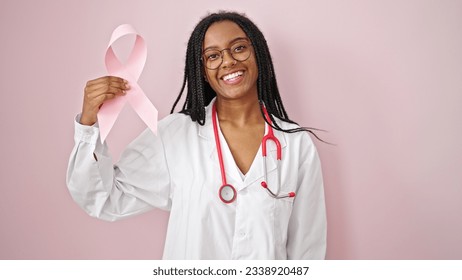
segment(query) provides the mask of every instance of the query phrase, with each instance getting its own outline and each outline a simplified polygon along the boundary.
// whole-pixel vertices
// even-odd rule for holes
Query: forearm
[[[107,146],[100,143],[99,137],[99,132],[97,127],[84,126],[76,123],[75,136],[75,145],[70,157],[67,174],[67,184],[71,195],[77,204],[91,216],[111,221],[143,212],[153,207],[141,199],[136,186],[131,186],[129,181],[125,180],[120,174],[119,168],[113,165],[111,156],[108,152]]]

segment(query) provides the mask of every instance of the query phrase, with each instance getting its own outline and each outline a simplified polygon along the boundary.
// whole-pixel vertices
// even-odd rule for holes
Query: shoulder
[[[173,129],[173,130],[187,126],[191,126],[195,124],[191,119],[189,115],[187,115],[180,113],[174,113],[165,117],[161,120],[158,123],[158,127],[159,131],[169,131]]]
[[[191,130],[197,131],[199,124],[193,121],[190,116],[182,113],[173,113],[160,120],[158,124],[158,130],[161,135],[168,136],[174,134],[183,133],[187,133]]]
[[[165,117],[158,121],[157,126],[157,133],[153,133],[148,127],[142,132],[138,138],[143,139],[147,143],[152,143],[156,140],[164,139],[169,139],[178,133],[184,133],[190,129],[195,129],[196,123],[192,121],[190,117],[187,115],[179,113],[173,113]]]
[[[275,135],[279,138],[283,138],[287,145],[291,147],[290,150],[292,151],[296,151],[297,154],[303,157],[307,156],[309,154],[317,153],[316,147],[309,132],[307,131],[302,131],[290,133],[288,132],[278,131],[274,130]],[[277,123],[282,129],[287,130],[300,128],[300,126],[296,124],[290,123],[279,119],[275,119]]]
[[[277,123],[281,128],[286,129],[291,129],[300,128],[300,126],[296,124],[287,122],[276,117],[275,118],[275,119]]]
[[[281,131],[285,137],[289,138],[290,139],[302,141],[306,143],[313,144],[312,138],[311,137],[308,131],[303,131],[291,133]],[[287,130],[301,128],[298,124],[290,123],[276,118],[277,123],[282,129]]]

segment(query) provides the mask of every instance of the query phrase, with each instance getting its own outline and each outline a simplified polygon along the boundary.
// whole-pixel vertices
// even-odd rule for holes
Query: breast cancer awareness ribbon
[[[128,81],[130,88],[127,92],[127,94],[104,102],[97,115],[100,133],[101,142],[103,143],[113,126],[124,105],[128,102],[139,116],[155,134],[157,130],[158,111],[147,97],[137,82],[145,65],[147,54],[147,49],[144,40],[135,30],[130,24],[124,24],[119,26],[113,31],[105,56],[105,64],[109,75],[121,77]],[[121,63],[113,51],[112,44],[119,39],[130,34],[136,34],[136,39],[133,48],[125,65]]]

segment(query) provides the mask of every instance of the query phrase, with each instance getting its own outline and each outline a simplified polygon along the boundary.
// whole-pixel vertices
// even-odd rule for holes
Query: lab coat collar
[[[207,140],[213,140],[214,142],[214,137],[212,121],[212,106],[215,102],[216,98],[214,98],[207,107],[205,107],[206,114],[205,118],[205,122],[203,126],[199,125],[199,136]]]
[[[263,166],[262,148],[261,145],[252,164],[243,182],[238,169],[233,158],[233,166],[224,168],[226,173],[228,183],[233,184],[238,191],[242,190],[256,181],[260,180],[264,177]],[[198,135],[205,140],[208,141],[207,150],[212,161],[219,167],[219,161],[218,159],[212,121],[212,107],[216,99],[215,97],[205,109],[206,113],[205,123],[203,126],[199,126],[199,130]],[[268,174],[277,168],[276,147],[272,141],[268,141],[267,146],[267,150],[270,151],[266,159],[267,169]],[[273,129],[275,136],[278,138],[281,145],[282,153],[282,158],[284,158],[286,151],[285,152],[286,142],[285,135],[283,132]],[[229,149],[227,143],[222,143],[222,153],[225,155]],[[265,136],[268,131],[268,127],[265,125]]]

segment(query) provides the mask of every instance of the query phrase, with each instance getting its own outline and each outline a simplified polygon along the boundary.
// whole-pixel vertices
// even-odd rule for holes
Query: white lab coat
[[[128,146],[121,156],[120,161],[114,166],[106,145],[100,144],[98,127],[75,124],[75,145],[70,158],[67,176],[67,184],[72,197],[89,215],[102,219],[112,221],[145,212],[155,207],[170,211],[166,240],[163,259],[324,259],[326,249],[326,218],[323,185],[320,162],[315,147],[308,134],[304,132],[288,134],[273,130],[282,145],[282,158],[278,171],[275,144],[268,142],[269,155],[267,159],[268,186],[274,189],[281,175],[281,194],[295,191],[296,198],[273,199],[260,185],[263,178],[263,160],[260,148],[244,180],[220,131],[220,137],[227,179],[237,190],[237,200],[230,204],[223,203],[217,194],[222,182],[211,118],[211,104],[206,109],[206,121],[204,127],[192,121],[189,116],[177,112],[159,121],[157,137],[149,130],[145,131]],[[295,125],[277,121],[284,128],[291,128]]]

